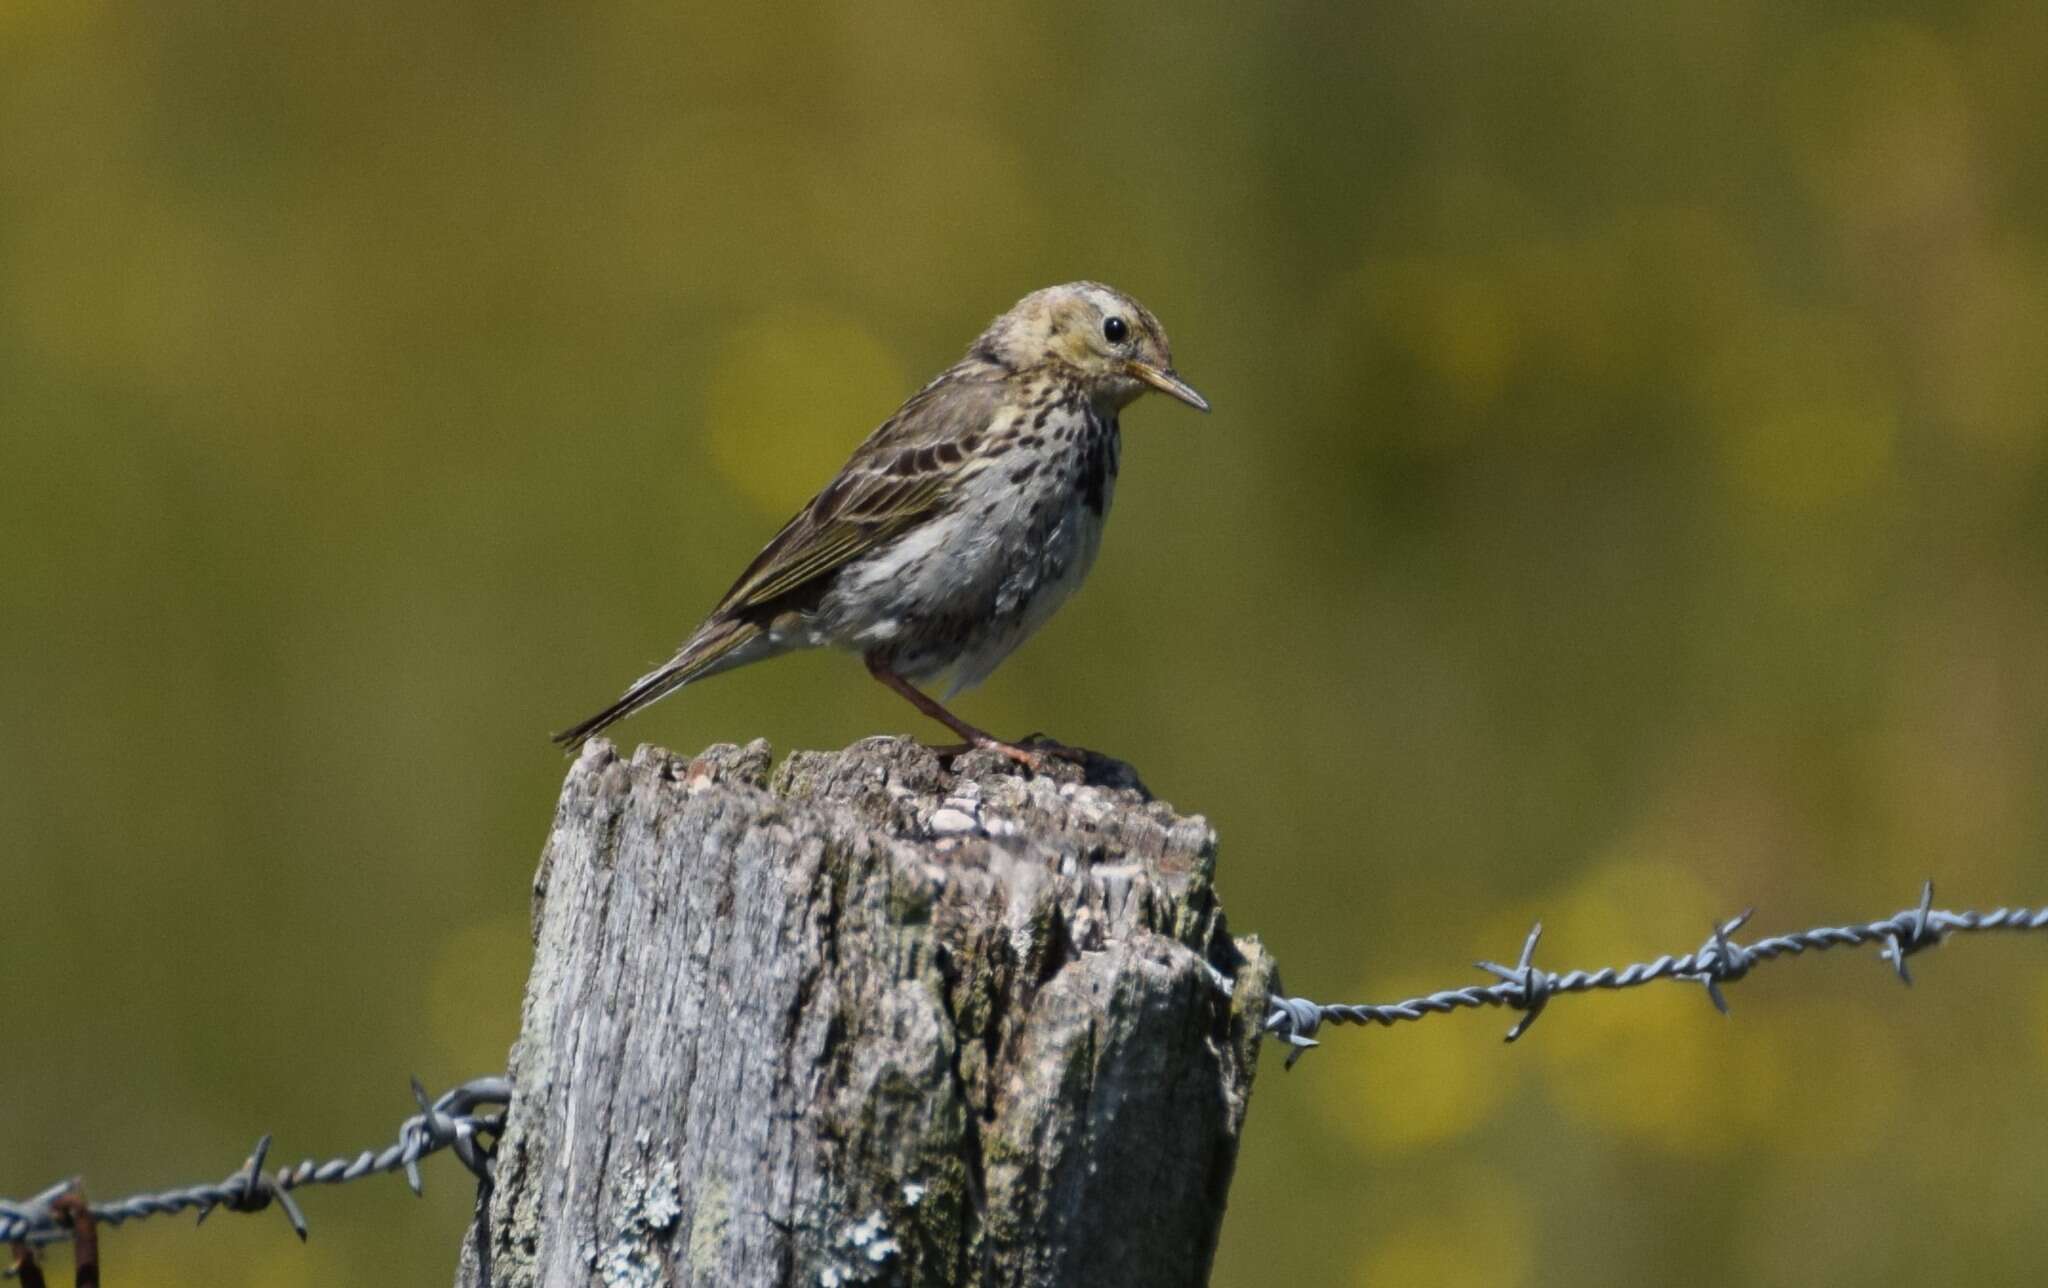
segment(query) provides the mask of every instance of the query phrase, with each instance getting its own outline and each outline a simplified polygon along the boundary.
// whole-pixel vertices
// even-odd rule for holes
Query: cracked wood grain
[[[1273,970],[1255,940],[1232,940],[1211,887],[1217,840],[1207,823],[1149,798],[1128,767],[1103,758],[1034,778],[983,752],[943,763],[914,742],[877,737],[833,753],[800,752],[773,769],[767,744],[713,747],[692,760],[644,747],[628,762],[594,741],[570,770],[535,883],[535,956],[511,1070],[516,1087],[492,1191],[464,1245],[457,1285],[1200,1285],[1208,1274],[1252,1081],[1257,1031]],[[1235,980],[1234,997],[1216,987],[1212,964]]]

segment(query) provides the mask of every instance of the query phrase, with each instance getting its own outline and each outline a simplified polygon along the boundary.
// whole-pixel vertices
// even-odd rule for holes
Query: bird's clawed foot
[[[1043,733],[1032,733],[1016,747],[1043,760],[1049,758],[1085,767],[1094,753],[1084,748],[1063,743]]]
[[[922,713],[944,725],[964,739],[964,743],[931,748],[940,756],[947,759],[974,749],[993,751],[1035,773],[1046,774],[1050,761],[1057,759],[1085,767],[1089,753],[1037,734],[1032,735],[1019,744],[1006,742],[963,720],[904,679],[876,657],[867,658],[868,669],[875,678],[910,702]]]
[[[1074,747],[1035,735],[1021,743],[1007,742],[984,733],[970,741],[930,747],[944,761],[974,750],[984,750],[996,753],[1036,774],[1047,774],[1052,762],[1060,761],[1085,767],[1089,754],[1085,749]]]

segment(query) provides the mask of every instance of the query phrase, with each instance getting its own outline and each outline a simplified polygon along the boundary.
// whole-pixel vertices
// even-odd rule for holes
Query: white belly
[[[1114,483],[1114,447],[1101,475],[1099,514],[1075,479],[1086,462],[1078,459],[1041,469],[1020,485],[1001,461],[968,480],[947,514],[926,523],[885,548],[845,569],[811,621],[817,643],[883,655],[898,672],[920,682],[952,670],[948,696],[980,682],[1012,651],[1042,625],[1084,579],[1096,557]]]

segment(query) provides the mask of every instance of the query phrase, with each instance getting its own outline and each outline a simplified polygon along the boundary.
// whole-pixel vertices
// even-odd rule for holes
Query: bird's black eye
[[[1106,318],[1103,324],[1103,332],[1107,340],[1114,344],[1121,344],[1128,338],[1129,328],[1125,320],[1117,315]]]

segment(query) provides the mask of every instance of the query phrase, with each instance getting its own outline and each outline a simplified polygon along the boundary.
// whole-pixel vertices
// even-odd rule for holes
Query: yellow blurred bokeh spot
[[[356,1280],[348,1260],[309,1239],[306,1243],[288,1239],[279,1241],[250,1260],[247,1279],[240,1280],[251,1288],[329,1288]],[[224,1280],[213,1278],[203,1281],[218,1285]]]
[[[0,40],[13,41],[72,33],[83,29],[103,16],[106,6],[96,0],[12,0],[0,7]],[[5,52],[5,46],[0,44],[0,52]]]
[[[1705,379],[1708,414],[1717,425],[1721,462],[1730,484],[1742,493],[1786,511],[1805,511],[1852,498],[1877,485],[1892,464],[1899,419],[1898,403],[1872,339],[1856,324],[1839,316],[1791,315],[1758,319],[1709,362]]]
[[[1509,286],[1491,263],[1414,260],[1376,266],[1365,279],[1376,325],[1391,344],[1431,378],[1438,394],[1470,414],[1496,402],[1520,355],[1523,340]],[[1446,419],[1445,430],[1460,435],[1470,432],[1470,417]]]
[[[723,336],[708,384],[703,422],[708,453],[717,471],[734,490],[764,512],[781,517],[832,476],[859,441],[913,390],[900,359],[871,332],[856,322],[829,314],[804,312],[761,316]]]
[[[1942,266],[1937,301],[1913,335],[1921,376],[1934,395],[1928,400],[1936,423],[2006,457],[2013,465],[2028,466],[2037,461],[2048,435],[2048,363],[2042,360],[2040,341],[2048,332],[2048,263],[2040,246],[2015,236],[1963,245]],[[2009,476],[2014,487],[2025,486],[2025,470],[2014,470]]]
[[[519,1007],[515,999],[522,996],[532,952],[528,917],[524,913],[490,920],[457,930],[444,939],[431,971],[427,997],[433,1038],[451,1068],[465,1071],[463,1077],[502,1069],[518,1024]]]
[[[1770,1119],[1782,1080],[1773,1046],[1732,1042],[1701,990],[1670,983],[1572,1005],[1568,1013],[1545,1019],[1550,1031],[1531,1044],[1552,1101],[1578,1122],[1655,1149],[1692,1156],[1718,1155],[1736,1148],[1748,1132]],[[1567,899],[1545,935],[1553,962],[1567,952],[1574,963],[1617,965],[1645,959],[1645,946],[1702,944],[1710,930],[1712,901],[1702,884],[1680,864],[1622,857],[1592,869]]]
[[[2031,1030],[2036,1039],[2039,1058],[2044,1070],[2048,1072],[2048,976],[2044,976],[2036,985]]]
[[[1454,1168],[1431,1174],[1429,1192],[1405,1191],[1390,1224],[1374,1223],[1354,1236],[1365,1250],[1355,1282],[1363,1288],[1511,1288],[1529,1281],[1535,1260],[1536,1223],[1529,1196],[1510,1173],[1484,1168]]]
[[[1369,1045],[1372,1094],[1362,1096],[1348,1080],[1329,1080],[1316,1084],[1321,1111],[1341,1135],[1366,1155],[1432,1146],[1466,1135],[1486,1121],[1518,1079],[1518,1065],[1481,1056],[1497,1054],[1498,1036],[1452,1021],[1439,1020],[1400,1025],[1394,1030],[1372,1029],[1353,1039]],[[1347,996],[1395,998],[1426,994],[1443,986],[1443,980],[1428,981],[1417,977],[1392,982],[1377,980],[1353,989]]]
[[[1785,130],[1802,177],[1816,197],[1854,235],[1945,216],[1973,198],[1977,152],[1969,91],[1952,49],[1930,29],[1889,21],[1826,37],[1803,59],[1792,64],[1785,97]]]
[[[1907,1112],[1905,1075],[1894,1048],[1873,1044],[1871,1035],[1882,1031],[1889,1004],[1884,995],[1860,988],[1845,995],[1774,997],[1769,1008],[1742,1016],[1740,1042],[1744,1067],[1772,1067],[1781,1073],[1774,1081],[1766,1133],[1773,1149],[1784,1156],[1839,1160],[1883,1155],[1897,1146],[1892,1132]],[[1865,969],[1881,969],[1873,960]]]

